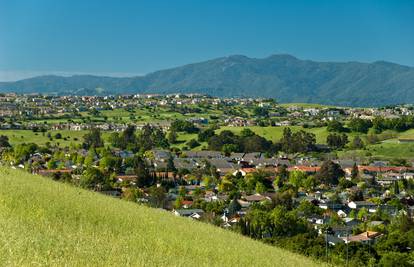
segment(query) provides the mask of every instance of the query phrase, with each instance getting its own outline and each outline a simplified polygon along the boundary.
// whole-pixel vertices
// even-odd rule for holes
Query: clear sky
[[[414,66],[414,0],[373,1],[369,0],[354,1],[350,0],[336,1],[305,0],[301,1],[227,0],[149,1],[127,0],[118,1],[99,0],[0,0],[0,80],[10,80],[45,73],[83,73],[106,74],[119,76],[146,73],[157,70],[233,54],[242,54],[252,57],[263,57],[279,53],[288,53],[300,58],[324,61],[357,61],[368,62],[383,60]]]

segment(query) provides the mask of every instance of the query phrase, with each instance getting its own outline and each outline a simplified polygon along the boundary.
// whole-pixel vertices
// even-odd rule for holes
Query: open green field
[[[177,144],[172,145],[172,147],[176,147],[180,149],[184,148],[182,147],[187,147],[187,142],[193,139],[198,140],[198,134],[192,134],[181,132],[179,132],[177,138]],[[203,148],[207,148],[207,142],[202,142],[201,141],[200,146],[196,147],[193,149],[191,150],[198,151],[199,151],[203,149]]]
[[[45,145],[48,141],[52,145],[58,144],[62,147],[69,146],[72,144],[80,144],[83,140],[83,136],[89,131],[76,131],[64,130],[48,131],[52,137],[52,141],[47,137],[47,133],[35,132],[29,130],[0,130],[0,135],[4,135],[9,137],[9,142],[13,145],[24,143],[34,143],[40,145]],[[108,140],[110,133],[108,132],[103,132],[103,139]],[[56,139],[55,136],[57,133],[61,133],[62,137],[61,139]]]
[[[290,128],[293,132],[301,130],[304,130],[315,134],[317,143],[321,143],[322,144],[326,143],[326,138],[329,133],[326,129],[326,127],[310,128],[306,128],[306,129],[301,126],[291,126],[287,127],[283,126],[278,127],[278,126],[274,127],[270,126],[266,127],[255,126],[245,127],[237,127],[225,126],[227,127],[222,127],[216,132],[220,132],[224,130],[228,130],[232,131],[237,134],[241,132],[244,128],[248,128],[257,134],[265,138],[274,142],[279,141],[283,134],[284,128]]]
[[[414,158],[414,143],[406,144],[401,144],[393,142],[384,142],[382,143],[368,146],[367,149],[371,154],[381,158]]]
[[[186,218],[179,218],[165,211],[149,208],[77,188],[18,170],[0,168],[0,263],[5,266],[37,266],[41,265],[56,266],[296,266],[321,266],[321,264],[299,255],[255,241],[232,232]]]
[[[410,143],[402,144],[398,143],[398,138],[414,138],[414,129],[399,133],[392,131],[388,131],[380,135],[385,135],[385,140],[378,144],[372,145],[367,145],[366,150],[358,151],[340,151],[337,155],[346,157],[351,154],[368,155],[379,158],[414,158],[414,143]],[[28,130],[0,130],[0,135],[4,135],[8,136],[11,144],[13,145],[32,142],[41,145],[45,145],[48,141],[52,145],[58,145],[63,147],[81,143],[87,131],[72,131],[66,130],[48,131],[52,137],[52,141],[47,137],[47,133],[35,132]],[[234,131],[237,135],[245,128],[249,128],[257,134],[275,142],[279,141],[282,136],[285,127],[268,127],[253,126],[249,127],[221,127],[216,133],[226,130]],[[325,127],[309,128],[304,128],[300,126],[289,126],[294,131],[304,130],[315,134],[317,143],[322,144],[326,144],[326,138],[329,133]],[[192,139],[197,139],[197,134],[189,134],[181,132],[177,134],[178,144],[174,144],[173,147],[177,147],[181,149],[186,146],[187,142]],[[348,133],[350,142],[354,136],[359,135],[365,140],[366,136],[365,134]],[[104,141],[108,142],[111,132],[102,132]],[[205,142],[192,150],[200,150],[208,146]],[[62,134],[62,139],[56,139],[55,136],[58,132]]]
[[[414,138],[414,129],[399,133],[390,131],[385,134],[390,135],[390,139],[387,139],[378,144],[372,145],[367,145],[366,150],[339,151],[338,154],[341,157],[370,156],[381,159],[400,158],[410,159],[414,158],[414,143],[402,144],[398,143],[398,138]],[[279,141],[283,134],[284,127],[269,127],[252,126],[248,127],[222,127],[216,132],[218,133],[224,130],[229,130],[234,132],[237,134],[241,132],[244,128],[249,128],[257,134],[275,142],[275,141]],[[307,131],[315,134],[317,143],[322,144],[326,144],[326,138],[329,133],[325,127],[309,128],[304,128],[300,126],[289,126],[293,132],[301,130]],[[349,142],[358,134],[363,140],[366,138],[366,134],[351,133],[348,133]]]

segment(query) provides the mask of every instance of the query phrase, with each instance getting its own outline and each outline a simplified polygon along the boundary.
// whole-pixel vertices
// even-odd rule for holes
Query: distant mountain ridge
[[[54,76],[52,75],[35,77],[14,82],[0,82],[0,92],[76,94],[82,95],[99,94],[158,93],[202,93],[222,97],[268,97],[275,98],[280,102],[299,102],[354,106],[378,106],[390,104],[414,103],[414,68],[383,61],[379,61],[372,63],[348,62],[319,62],[308,60],[302,60],[290,55],[274,55],[264,58],[251,58],[241,55],[233,55],[154,72],[144,76],[121,78],[86,75],[76,75],[69,77]]]

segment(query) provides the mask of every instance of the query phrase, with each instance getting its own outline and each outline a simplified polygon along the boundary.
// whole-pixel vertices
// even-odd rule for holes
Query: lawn
[[[187,146],[187,142],[193,139],[198,140],[198,134],[192,134],[181,132],[180,131],[177,135],[177,144],[172,145],[172,147],[176,147],[182,149],[182,148]],[[202,149],[207,147],[207,142],[202,142],[201,141],[200,146],[196,147],[193,149],[191,150],[198,151]]]
[[[248,127],[235,127],[225,126],[227,127],[222,127],[217,131],[218,133],[224,130],[229,130],[234,132],[237,134],[241,132],[244,128],[248,128],[257,134],[264,137],[269,140],[271,140],[274,142],[279,141],[283,134],[283,130],[288,127],[283,126],[269,127],[252,126]],[[317,143],[321,143],[322,144],[326,143],[326,138],[328,134],[326,127],[310,128],[304,128],[301,126],[288,126],[294,132],[301,130],[304,130],[315,134]]]
[[[384,158],[404,158],[408,159],[409,158],[414,158],[414,144],[401,144],[393,142],[383,142],[383,143],[367,146],[367,150],[377,157]]]
[[[0,262],[5,266],[178,266],[322,266],[308,258],[265,244],[217,227],[185,218],[179,218],[166,211],[146,207],[87,191],[41,177],[6,168],[0,168],[0,251]]]
[[[0,135],[5,135],[9,137],[9,142],[13,145],[24,143],[34,143],[40,145],[45,145],[48,141],[52,145],[58,144],[62,147],[69,146],[72,144],[80,144],[83,140],[83,136],[89,131],[77,131],[63,130],[49,131],[45,133],[39,132],[34,132],[30,130],[0,130]],[[108,132],[103,132],[102,134],[104,140],[108,140],[110,133]],[[55,136],[58,132],[62,135],[62,139],[56,139]],[[52,137],[52,141],[47,137],[47,133],[50,133]]]

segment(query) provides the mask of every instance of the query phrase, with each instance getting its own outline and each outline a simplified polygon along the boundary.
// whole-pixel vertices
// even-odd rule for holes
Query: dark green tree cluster
[[[372,127],[375,131],[376,133],[380,133],[386,130],[392,130],[399,131],[399,132],[414,128],[414,116],[403,116],[399,118],[394,118],[390,119],[382,117],[377,117],[373,119],[372,123]]]
[[[136,131],[134,126],[128,126],[121,134],[113,133],[110,138],[110,141],[114,147],[131,150],[133,152],[150,150],[157,147],[164,148],[168,148],[169,144],[164,132],[158,127],[152,126],[148,124],[144,125],[141,131]]]
[[[84,138],[83,146],[85,149],[94,148],[103,147],[104,144],[103,139],[102,139],[100,130],[97,128],[93,128],[86,134],[85,134],[83,138]]]
[[[351,119],[348,125],[349,129],[354,132],[367,133],[369,129],[370,128],[372,127],[372,123],[371,120],[369,120],[358,118],[355,118]]]
[[[244,235],[246,235],[256,239],[275,239],[283,237],[292,237],[299,234],[312,231],[304,218],[299,216],[296,210],[288,210],[284,205],[278,205],[271,209],[270,209],[265,206],[256,206],[250,209],[246,216],[239,221],[240,232]]]
[[[245,132],[240,135],[237,135],[230,131],[226,130],[219,133],[221,134],[211,136],[208,140],[208,148],[212,150],[221,151],[226,153],[235,152],[271,152],[275,147],[271,142],[262,137],[255,134],[249,130],[247,130],[251,132],[247,133]]]
[[[345,147],[348,142],[348,137],[345,133],[341,134],[334,133],[330,133],[327,137],[327,142],[328,146],[334,149],[341,149]]]
[[[178,132],[194,133],[198,133],[199,132],[199,128],[196,127],[192,122],[184,120],[176,120],[171,123],[170,130]]]
[[[329,121],[327,125],[327,130],[330,132],[345,132],[346,130],[346,129],[343,124],[343,123],[339,122],[341,121],[334,120],[330,121]]]
[[[292,133],[291,129],[289,128],[285,128],[283,132],[283,136],[280,140],[281,150],[287,153],[303,153],[311,151],[315,149],[316,139],[315,135],[302,130]]]
[[[11,147],[10,145],[8,136],[2,135],[0,135],[0,148],[6,148]]]
[[[316,173],[315,178],[321,182],[322,183],[330,185],[338,185],[339,183],[339,178],[343,177],[345,174],[340,165],[329,160],[323,162],[319,171]]]
[[[199,142],[203,142],[208,141],[211,137],[215,135],[215,133],[214,129],[210,128],[203,130],[201,130],[198,134],[198,140]]]
[[[253,113],[255,116],[262,117],[268,117],[269,113],[269,110],[267,108],[257,106],[253,109]]]

